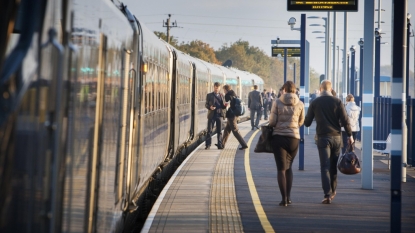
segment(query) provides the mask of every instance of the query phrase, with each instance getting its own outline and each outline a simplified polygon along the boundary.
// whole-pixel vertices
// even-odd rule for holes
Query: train
[[[0,209],[0,232],[138,232],[158,194],[175,170],[191,151],[205,140],[207,131],[207,111],[205,107],[206,95],[213,90],[214,81],[230,85],[246,105],[251,86],[256,85],[263,90],[264,82],[260,77],[248,72],[203,61],[180,51],[159,38],[138,19],[120,2],[105,0],[5,0],[0,9],[0,15],[5,19],[0,25]],[[247,120],[249,112],[239,118]]]

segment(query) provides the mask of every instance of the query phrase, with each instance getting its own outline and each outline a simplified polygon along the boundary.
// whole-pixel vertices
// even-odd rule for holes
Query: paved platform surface
[[[278,187],[276,165],[272,154],[263,153],[259,154],[253,152],[260,133],[259,131],[251,131],[250,122],[239,124],[240,130],[246,141],[251,143],[249,150],[245,151],[236,150],[239,145],[235,138],[231,135],[224,150],[217,150],[214,146],[209,150],[204,150],[204,143],[193,152],[177,171],[161,193],[141,232],[390,232],[390,174],[385,156],[374,154],[373,190],[365,190],[361,188],[361,175],[344,175],[339,172],[337,194],[331,205],[320,204],[323,194],[321,186],[318,152],[314,143],[315,123],[309,128],[309,134],[305,136],[305,170],[298,170],[298,155],[294,163],[294,179],[291,197],[294,204],[284,207],[277,206],[281,199]],[[407,183],[402,183],[402,232],[415,232],[415,169],[408,169]],[[358,148],[355,153],[361,156]]]

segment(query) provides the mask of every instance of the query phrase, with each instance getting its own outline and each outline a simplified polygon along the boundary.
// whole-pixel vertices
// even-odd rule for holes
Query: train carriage
[[[151,206],[148,199],[154,199],[180,162],[194,147],[203,141],[207,126],[206,94],[213,90],[213,83],[229,84],[244,98],[252,84],[262,82],[259,77],[199,60],[179,51],[158,38],[137,19],[124,5],[105,0],[72,1],[50,0],[22,0],[19,7],[13,9],[13,1],[8,1],[0,11],[13,26],[14,31],[0,23],[0,32],[8,36],[0,38],[0,55],[5,58],[0,70],[1,90],[3,94],[0,103],[4,111],[0,112],[0,139],[3,144],[0,168],[0,205],[2,209],[0,232],[101,232],[126,231],[139,228],[137,222],[145,218]]]

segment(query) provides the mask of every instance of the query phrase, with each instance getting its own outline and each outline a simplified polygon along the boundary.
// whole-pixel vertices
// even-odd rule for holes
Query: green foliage
[[[167,42],[167,35],[163,32],[158,32],[156,31],[154,32],[156,36]],[[172,36],[170,36],[170,44],[175,47],[179,46],[178,45],[178,40]]]
[[[171,36],[171,45],[177,48],[177,49],[202,60],[217,64],[222,64],[228,60],[232,60],[232,66],[238,69],[253,73],[261,77],[264,81],[267,88],[277,90],[283,85],[284,79],[284,63],[283,59],[270,57],[262,50],[260,48],[250,45],[248,41],[239,40],[229,45],[225,44],[219,49],[215,51],[210,45],[199,40],[195,40],[187,43],[183,42],[179,43]],[[296,86],[300,87],[300,60],[297,58],[287,58],[287,80],[293,81],[293,63],[296,63]],[[310,71],[310,93],[319,87],[319,75],[312,68]],[[157,36],[163,39],[166,39],[166,34],[162,32],[154,32]]]
[[[192,42],[186,44],[183,42],[179,45],[181,46],[176,46],[179,50],[188,54],[193,57],[199,58],[199,59],[213,63],[218,64],[220,64],[216,58],[214,49],[208,44],[205,43],[199,40],[194,40],[196,41],[190,41]]]

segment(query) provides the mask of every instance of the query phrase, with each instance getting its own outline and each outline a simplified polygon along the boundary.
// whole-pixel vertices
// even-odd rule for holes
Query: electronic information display
[[[322,1],[304,0],[300,1],[292,0],[287,0],[287,10],[290,11],[337,11],[341,12],[348,11],[358,11],[358,0],[353,0],[355,1],[350,0],[328,1]]]
[[[301,51],[300,47],[272,47],[272,57],[278,57],[279,53],[283,58],[285,55],[285,49],[287,49],[287,57],[300,57]]]

